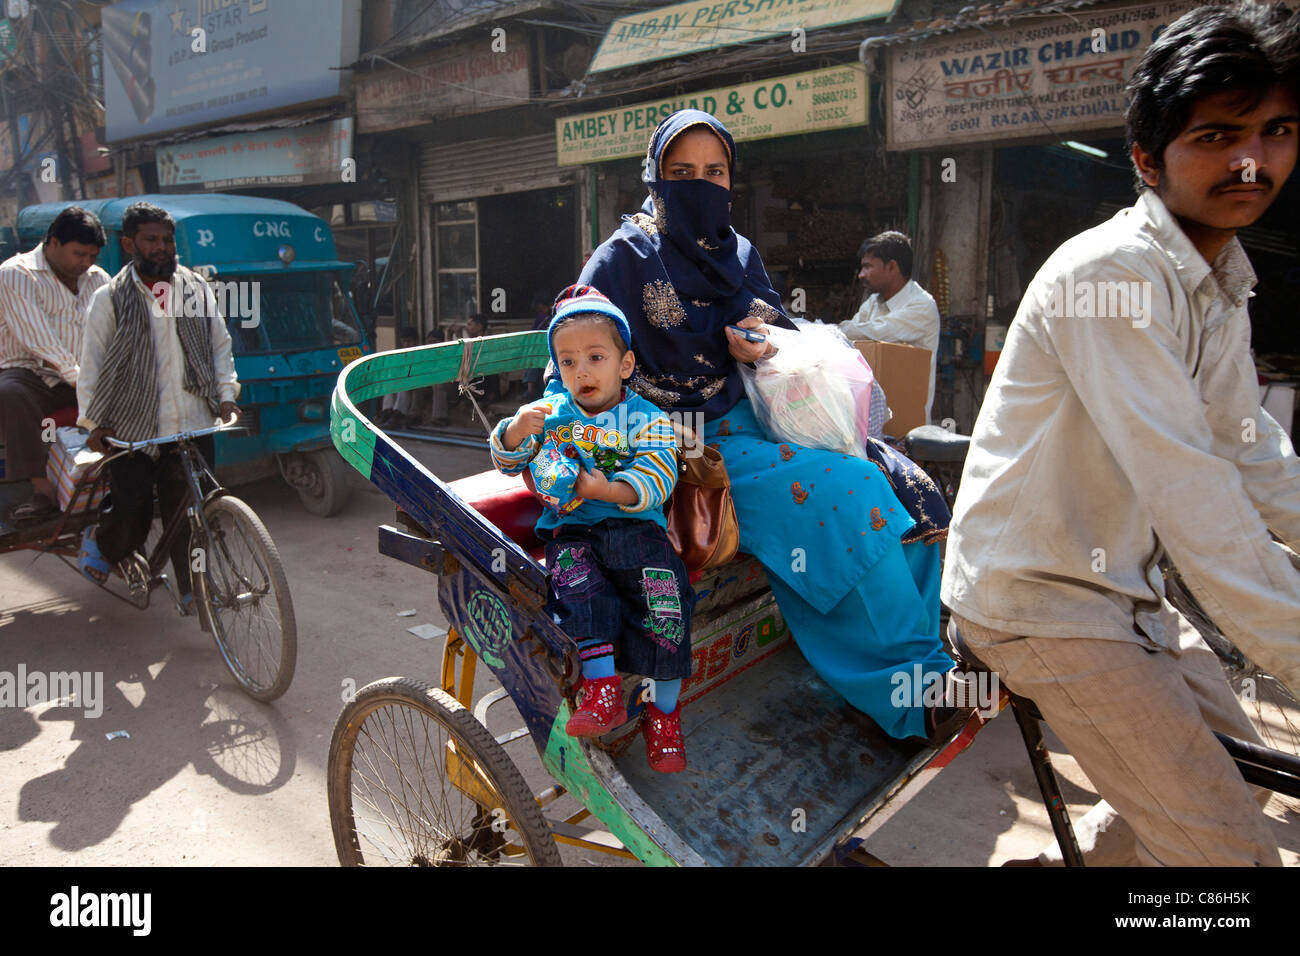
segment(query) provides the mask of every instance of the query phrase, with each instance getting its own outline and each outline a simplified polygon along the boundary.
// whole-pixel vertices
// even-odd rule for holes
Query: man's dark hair
[[[61,244],[75,242],[86,245],[94,245],[101,248],[106,244],[105,232],[98,218],[87,210],[78,206],[70,206],[61,211],[49,225],[45,238],[45,243],[54,238]]]
[[[478,324],[485,331],[487,330],[489,322],[489,318],[488,314],[479,312],[481,313],[474,313],[470,318],[470,320]]]
[[[1129,151],[1135,143],[1151,156],[1157,168],[1163,170],[1165,148],[1183,131],[1196,101],[1206,96],[1227,90],[1240,91],[1239,109],[1244,113],[1255,108],[1272,87],[1280,83],[1300,95],[1300,17],[1281,4],[1246,3],[1230,7],[1202,7],[1192,10],[1171,24],[1147,50],[1128,84],[1127,133]],[[1144,185],[1139,175],[1138,189]]]
[[[892,261],[896,262],[901,274],[906,278],[911,279],[913,264],[913,254],[910,241],[906,235],[896,231],[886,231],[864,241],[859,251],[859,261],[867,255],[871,255],[885,262]]]
[[[165,210],[153,204],[142,202],[137,202],[128,207],[123,213],[122,224],[123,235],[133,240],[141,225],[155,223],[162,223],[171,227],[175,232],[175,223],[171,215]]]
[[[397,337],[398,341],[406,340],[408,339],[414,341],[418,339],[418,335],[416,329],[408,326],[400,327],[397,333]]]

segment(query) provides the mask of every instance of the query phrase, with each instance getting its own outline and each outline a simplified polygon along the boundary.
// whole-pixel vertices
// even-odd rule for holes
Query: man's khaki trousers
[[[1219,661],[1190,623],[1166,605],[1173,648],[1104,639],[1018,636],[985,628],[954,615],[964,640],[1009,690],[1032,700],[1104,799],[1077,826],[1087,865],[1240,866],[1282,864],[1277,846],[1262,808],[1270,792],[1247,785],[1213,730],[1259,744],[1257,733],[1232,692]],[[1045,864],[1061,861],[1055,845],[1038,857]]]

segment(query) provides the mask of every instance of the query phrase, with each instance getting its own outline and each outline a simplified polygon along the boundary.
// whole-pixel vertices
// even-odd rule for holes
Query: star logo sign
[[[169,17],[174,34],[185,34],[184,24],[185,15],[183,10],[177,5]]]

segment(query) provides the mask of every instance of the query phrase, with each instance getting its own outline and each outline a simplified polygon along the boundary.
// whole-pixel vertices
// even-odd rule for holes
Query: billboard
[[[124,0],[102,10],[103,67],[106,107],[106,139],[111,143],[340,95],[345,72],[338,69],[356,59],[360,28],[360,0]]]

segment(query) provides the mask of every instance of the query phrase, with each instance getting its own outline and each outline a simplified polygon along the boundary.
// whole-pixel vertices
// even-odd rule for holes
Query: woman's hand
[[[773,354],[774,348],[769,339],[762,342],[750,342],[741,334],[728,327],[724,332],[727,336],[729,352],[738,362],[749,364]],[[749,316],[735,324],[739,327],[751,330],[767,336],[771,333],[769,327],[755,316]]]

